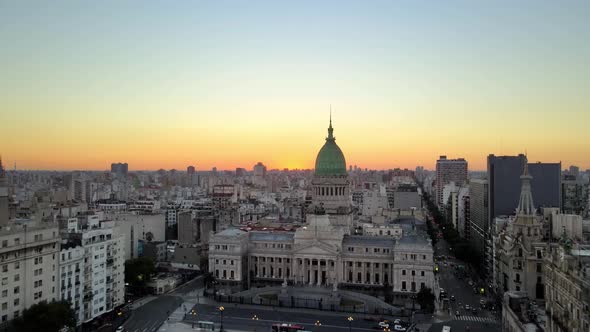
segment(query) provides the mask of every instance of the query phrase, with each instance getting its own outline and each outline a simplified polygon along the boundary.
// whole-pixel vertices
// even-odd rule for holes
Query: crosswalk
[[[471,316],[462,315],[454,318],[456,320],[471,321],[475,322],[494,323],[498,323],[498,321],[496,319],[487,317]]]

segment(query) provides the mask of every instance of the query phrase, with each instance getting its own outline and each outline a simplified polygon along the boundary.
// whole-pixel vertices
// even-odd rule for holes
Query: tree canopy
[[[76,321],[75,314],[68,301],[60,301],[48,303],[44,302],[36,304],[25,310],[21,316],[14,319],[12,323],[13,327],[16,332],[30,332],[39,331],[56,332],[66,328],[72,331],[76,328]]]
[[[133,259],[125,261],[125,282],[135,287],[142,287],[151,280],[151,275],[155,273],[156,271],[155,265],[153,260],[145,257]]]
[[[423,310],[425,310],[429,312],[433,312],[434,310],[434,303],[435,297],[430,288],[426,287],[424,287],[418,292],[416,296],[416,300]]]

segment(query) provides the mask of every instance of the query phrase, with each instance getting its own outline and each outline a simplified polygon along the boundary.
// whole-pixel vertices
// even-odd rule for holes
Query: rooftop
[[[250,233],[250,241],[275,241],[292,242],[294,238],[294,232],[268,232],[254,231]]]
[[[345,235],[343,239],[343,246],[348,245],[355,245],[374,246],[389,247],[393,248],[395,244],[395,240],[393,238],[389,237],[363,236],[365,235]]]

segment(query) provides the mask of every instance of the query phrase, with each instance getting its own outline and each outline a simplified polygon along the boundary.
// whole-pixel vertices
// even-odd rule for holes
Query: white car
[[[470,310],[470,305],[465,305],[465,310]]]
[[[383,329],[389,328],[389,323],[385,322],[379,322],[378,326]]]
[[[403,332],[407,330],[406,328],[400,325],[394,325],[393,329],[394,331],[398,331]]]
[[[125,330],[123,326],[119,326],[116,330],[116,332],[124,332]]]

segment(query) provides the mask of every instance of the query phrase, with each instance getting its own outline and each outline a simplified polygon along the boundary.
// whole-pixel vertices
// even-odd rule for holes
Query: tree
[[[386,303],[392,303],[394,298],[393,288],[388,282],[388,280],[385,280],[383,287],[384,299]]]
[[[75,314],[71,307],[69,302],[65,301],[47,303],[43,302],[36,304],[25,310],[23,312],[22,316],[15,318],[12,323],[13,327],[16,332],[26,332],[41,331],[56,332],[66,328],[72,332],[76,326],[76,321]]]
[[[424,287],[418,292],[416,296],[416,300],[423,310],[425,310],[429,312],[433,312],[434,310],[434,303],[435,297],[430,288],[426,287]]]
[[[129,284],[134,287],[144,287],[146,283],[151,280],[151,275],[155,273],[156,270],[155,265],[152,259],[144,257],[140,258],[125,261],[125,282]]]

